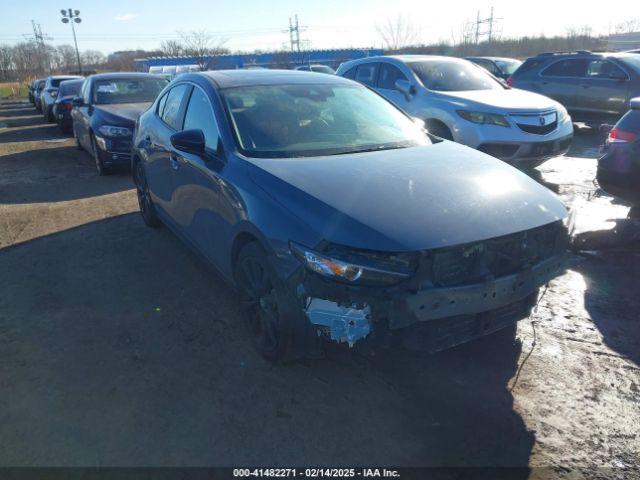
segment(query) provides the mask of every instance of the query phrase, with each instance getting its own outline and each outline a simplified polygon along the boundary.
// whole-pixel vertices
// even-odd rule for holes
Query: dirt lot
[[[380,351],[372,355],[332,348],[325,360],[275,367],[263,361],[252,349],[239,320],[237,297],[167,230],[147,230],[139,217],[129,174],[124,173],[102,178],[95,174],[90,157],[52,125],[46,125],[28,103],[6,102],[0,105],[0,465],[289,465],[342,465],[546,466],[546,474],[574,478],[578,472],[614,477],[632,474],[621,467],[640,467],[640,252],[627,248],[576,255],[571,270],[550,285],[533,319],[520,321],[517,327],[436,355],[428,356],[401,351]],[[594,196],[593,180],[599,136],[580,132],[570,157],[547,161],[535,177],[579,208],[578,226],[581,231],[613,227],[612,219],[625,218],[628,208],[605,195]]]

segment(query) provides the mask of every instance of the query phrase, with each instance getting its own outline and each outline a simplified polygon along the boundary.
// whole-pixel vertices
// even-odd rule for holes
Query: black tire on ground
[[[438,137],[442,138],[446,140],[453,140],[452,134],[448,127],[440,121],[432,120],[426,120],[426,125],[428,132]]]
[[[257,351],[268,361],[279,363],[286,363],[314,352],[318,345],[318,338],[313,328],[307,321],[301,306],[294,293],[287,290],[284,284],[278,279],[265,251],[256,241],[243,246],[234,265],[234,278],[243,303],[245,324]]]
[[[133,177],[136,188],[137,195],[140,211],[145,224],[150,227],[157,228],[161,226],[162,224],[156,213],[155,208],[150,196],[143,164],[138,160],[133,167]]]
[[[91,153],[94,159],[95,164],[98,175],[103,176],[108,175],[112,172],[104,165],[98,151],[98,149],[95,138],[93,134],[91,134],[91,141],[92,151]]]

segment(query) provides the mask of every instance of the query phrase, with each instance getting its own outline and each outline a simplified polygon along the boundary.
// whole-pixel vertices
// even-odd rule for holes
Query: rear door
[[[585,77],[581,79],[577,95],[577,101],[586,113],[598,120],[610,117],[618,118],[625,113],[629,86],[629,76],[623,69],[611,61],[604,58],[590,60]]]
[[[540,75],[541,93],[554,99],[561,103],[569,110],[576,111],[583,108],[577,100],[577,93],[579,84],[585,75],[588,63],[588,59],[571,58],[556,61],[541,71]]]

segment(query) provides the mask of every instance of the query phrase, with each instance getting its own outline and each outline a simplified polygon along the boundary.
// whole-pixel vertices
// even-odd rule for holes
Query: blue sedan
[[[390,331],[411,343],[423,337],[425,350],[441,350],[499,329],[527,316],[536,300],[538,289],[563,271],[567,242],[566,209],[554,194],[515,169],[481,152],[429,135],[421,125],[374,92],[350,80],[311,72],[243,70],[184,74],[165,88],[136,124],[132,156],[132,169],[143,220],[150,226],[166,225],[238,290],[246,309],[245,321],[260,353],[269,360],[282,361],[318,353],[324,340],[348,343],[382,341]],[[416,330],[429,333],[417,337]]]

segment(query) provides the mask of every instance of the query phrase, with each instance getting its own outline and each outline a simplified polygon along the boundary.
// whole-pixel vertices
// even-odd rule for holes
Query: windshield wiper
[[[390,150],[396,149],[407,148],[409,147],[406,145],[400,145],[390,146],[381,145],[373,147],[367,147],[358,149],[341,151],[329,154],[330,155],[337,155],[359,153],[373,152],[377,151]]]

